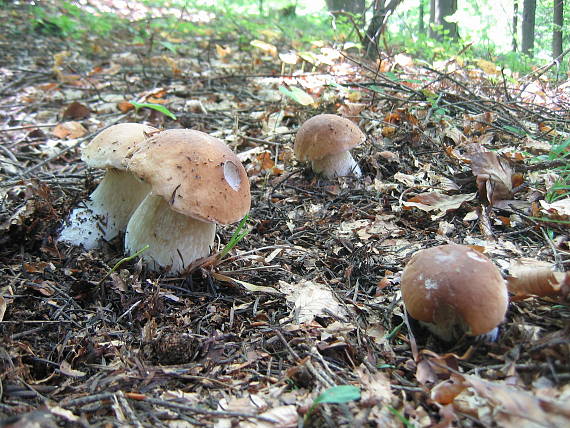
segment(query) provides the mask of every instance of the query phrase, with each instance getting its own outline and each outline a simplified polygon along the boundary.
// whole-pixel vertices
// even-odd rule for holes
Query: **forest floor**
[[[355,49],[340,52],[315,44],[311,63],[284,64],[272,51],[287,52],[292,48],[280,38],[266,40],[265,52],[235,39],[207,37],[170,41],[174,51],[150,40],[143,45],[121,43],[121,37],[70,41],[39,27],[31,29],[26,10],[2,9],[5,31],[0,37],[0,273],[0,425],[22,426],[247,426],[272,427],[319,426],[570,426],[570,309],[559,297],[513,297],[496,341],[487,342],[465,337],[449,345],[406,321],[398,280],[406,263],[417,250],[451,242],[469,245],[486,254],[507,275],[514,262],[527,258],[566,270],[569,262],[568,203],[550,206],[543,201],[559,163],[548,158],[555,136],[565,136],[570,124],[570,89],[530,77],[515,86],[489,62],[466,65],[452,59],[430,67],[404,55],[384,53],[380,64],[364,60]],[[90,195],[103,173],[87,169],[80,159],[82,146],[108,125],[135,121],[161,128],[190,128],[207,132],[227,142],[243,162],[251,181],[252,207],[247,223],[250,233],[219,263],[200,267],[180,278],[147,271],[134,259],[109,272],[123,257],[122,236],[91,252],[57,242],[58,231],[73,207]],[[353,153],[363,169],[363,178],[320,179],[294,159],[292,148],[296,130],[305,119],[325,111],[353,118],[368,137]],[[339,399],[312,407],[315,398],[337,384],[358,387],[360,399]],[[174,120],[151,108],[132,110],[132,100],[162,104],[178,117]],[[217,251],[229,240],[237,225],[218,227]]]

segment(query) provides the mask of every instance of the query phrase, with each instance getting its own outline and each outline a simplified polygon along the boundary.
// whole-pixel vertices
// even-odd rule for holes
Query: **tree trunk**
[[[522,52],[532,57],[533,53],[535,36],[535,22],[536,4],[536,0],[523,0],[523,10],[522,33],[522,39],[521,48]]]
[[[365,0],[326,0],[327,8],[332,12],[344,11],[356,14],[361,15],[365,12]]]
[[[374,59],[378,57],[378,41],[383,31],[388,18],[395,10],[396,8],[403,0],[390,0],[386,6],[386,0],[375,0],[373,14],[373,16],[367,29],[366,30],[365,38],[364,42],[365,52],[368,57]]]
[[[436,37],[436,32],[434,31],[435,19],[435,12],[436,8],[435,1],[437,0],[430,0],[430,7],[429,28],[429,37],[433,39],[437,38]]]
[[[563,14],[564,0],[553,0],[553,29],[552,52],[553,58],[557,58],[562,54],[563,42],[563,35],[562,31],[563,21]]]
[[[430,12],[430,17],[433,16],[432,27],[430,33],[432,37],[440,41],[446,38],[450,38],[454,40],[458,40],[458,28],[457,23],[447,22],[445,18],[454,14],[457,10],[457,0],[431,0],[432,9]]]
[[[419,34],[424,35],[426,34],[426,30],[424,22],[425,10],[425,0],[419,0],[419,25],[418,30]]]
[[[513,5],[512,28],[512,51],[515,52],[518,50],[518,18],[519,4],[519,0],[513,0]]]

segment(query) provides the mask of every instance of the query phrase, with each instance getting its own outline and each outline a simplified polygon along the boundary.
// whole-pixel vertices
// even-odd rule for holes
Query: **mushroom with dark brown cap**
[[[414,254],[405,267],[401,279],[401,292],[406,309],[411,317],[419,321],[433,333],[445,341],[450,341],[464,334],[473,336],[486,335],[491,338],[496,337],[496,328],[504,319],[508,303],[507,287],[497,267],[487,257],[467,246],[455,244],[448,244],[421,250]]]
[[[310,161],[314,172],[321,174],[327,178],[351,175],[358,177],[362,175],[360,168],[349,151],[366,139],[364,133],[351,121],[343,117],[331,114],[320,114],[305,121],[299,129],[297,133],[294,145],[294,152],[297,159],[301,161]]]
[[[159,130],[150,126],[134,123],[124,123],[111,126],[100,133],[82,150],[82,159],[89,167],[106,169],[105,176],[86,202],[73,210],[59,236],[58,240],[89,249],[97,247],[102,239],[109,241],[117,236],[119,232],[124,230],[132,213],[150,190],[147,184],[139,181],[126,170],[122,163],[126,154],[144,141],[149,135]]]
[[[141,147],[133,152],[126,163],[129,171],[150,186],[151,190],[133,214],[127,226],[124,249],[131,255],[148,245],[149,249],[142,254],[143,261],[153,270],[168,266],[173,273],[180,273],[195,260],[208,255],[214,243],[216,224],[227,224],[241,220],[250,209],[251,199],[249,182],[245,169],[234,152],[221,140],[199,131],[184,129],[165,130],[154,135]]]

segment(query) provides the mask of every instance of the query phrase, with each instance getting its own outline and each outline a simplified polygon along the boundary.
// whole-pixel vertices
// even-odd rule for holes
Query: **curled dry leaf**
[[[470,194],[448,195],[444,195],[437,192],[427,192],[416,196],[403,203],[404,209],[410,209],[415,207],[424,211],[428,212],[436,210],[441,212],[431,217],[435,220],[446,214],[449,211],[456,210],[465,202],[473,200],[475,197],[475,193]]]
[[[507,283],[509,291],[518,296],[523,296],[534,295],[542,297],[551,296],[559,296],[568,297],[570,294],[570,275],[566,272],[558,272],[554,271],[554,265],[550,263],[527,258],[521,258],[512,262],[509,268],[509,276],[507,279]]]
[[[442,405],[446,405],[452,403],[454,400],[467,386],[463,381],[462,377],[452,374],[450,378],[441,382],[434,387],[431,391],[430,395],[432,400]]]
[[[508,161],[498,157],[494,152],[477,152],[469,155],[471,162],[471,166],[473,173],[476,177],[477,184],[481,198],[486,200],[492,205],[498,201],[512,199],[513,194],[512,187],[512,171]]]
[[[561,199],[552,203],[548,203],[541,199],[540,204],[542,208],[542,212],[550,218],[558,220],[570,220],[570,197],[568,198]]]

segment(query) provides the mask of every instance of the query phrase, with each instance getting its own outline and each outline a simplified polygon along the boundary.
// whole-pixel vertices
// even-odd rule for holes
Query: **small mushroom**
[[[320,114],[309,119],[302,124],[297,133],[294,145],[294,151],[296,158],[300,161],[311,161],[313,171],[328,178],[351,175],[358,177],[362,175],[360,168],[352,156],[349,150],[364,141],[366,137],[362,131],[351,120],[332,114]]]
[[[169,266],[172,273],[179,273],[194,261],[209,254],[214,243],[216,224],[227,224],[241,220],[249,210],[251,202],[249,181],[245,169],[234,152],[222,141],[202,132],[185,129],[172,129],[155,134],[142,146],[131,154],[126,163],[129,171],[150,186],[151,190],[133,214],[127,226],[125,238],[125,251],[132,255],[148,244],[150,248],[142,254],[143,261],[152,269]]]
[[[507,287],[498,269],[487,257],[467,246],[451,244],[425,249],[415,253],[405,267],[401,279],[401,290],[404,303],[409,315],[424,325],[433,333],[445,341],[451,341],[465,334],[473,336],[485,335],[490,339],[496,339],[497,327],[504,319],[508,303]]]
[[[67,242],[73,245],[82,246],[88,250],[97,247],[102,239],[109,241],[118,235],[120,231],[124,230],[132,213],[150,190],[147,184],[141,182],[129,173],[122,164],[125,155],[147,139],[148,135],[159,130],[150,126],[133,123],[123,123],[109,127],[97,135],[84,149],[82,153],[82,159],[90,168],[106,168],[106,172],[100,184],[83,204],[72,211],[59,236],[59,241]]]

